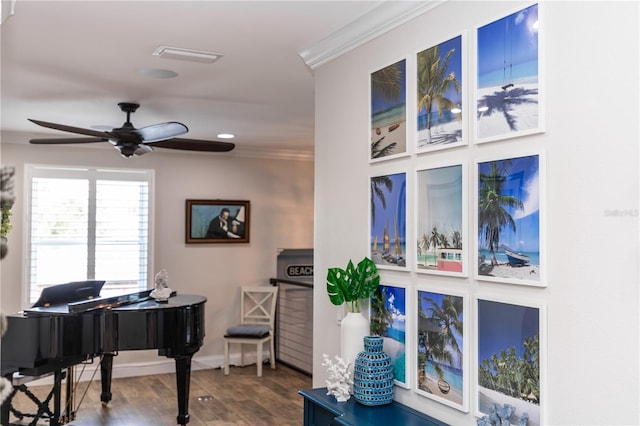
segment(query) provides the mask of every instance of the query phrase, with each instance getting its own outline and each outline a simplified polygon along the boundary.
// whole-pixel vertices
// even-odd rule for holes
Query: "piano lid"
[[[39,298],[32,307],[46,307],[95,298],[99,297],[102,288],[105,283],[105,280],[87,280],[73,282],[51,286],[43,289]]]
[[[74,314],[79,313],[102,309],[111,309],[116,307],[145,301],[151,298],[150,294],[152,290],[145,291],[117,296],[84,300],[47,306],[35,306],[29,309],[24,310],[25,316],[42,316]],[[175,296],[177,292],[173,292],[170,296]]]

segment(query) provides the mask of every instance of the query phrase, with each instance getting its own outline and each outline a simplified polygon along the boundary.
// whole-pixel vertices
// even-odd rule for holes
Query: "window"
[[[106,280],[100,296],[111,296],[147,290],[150,249],[149,235],[153,171],[139,170],[114,170],[83,168],[63,168],[28,165],[26,183],[30,197],[27,209],[28,228],[27,249],[28,256],[27,275],[29,304],[35,302],[44,288],[52,285],[88,279]]]

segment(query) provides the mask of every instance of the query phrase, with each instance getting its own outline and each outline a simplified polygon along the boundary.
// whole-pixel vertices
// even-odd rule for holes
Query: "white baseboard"
[[[158,374],[170,374],[175,373],[175,360],[168,358],[160,358],[156,361],[117,364],[117,357],[115,357],[112,372],[112,378],[119,378],[134,377]],[[224,356],[206,356],[198,357],[197,355],[192,358],[191,371],[207,369],[213,369],[222,368],[224,364]],[[84,371],[82,371],[83,365],[76,366],[76,380],[83,382],[93,380],[100,380],[99,364],[97,362],[92,364],[88,364],[84,366]],[[48,375],[27,383],[28,386],[51,386],[53,383],[53,375]],[[245,364],[249,365],[256,362],[256,353],[245,353]],[[241,357],[239,353],[230,355],[230,365],[240,365]],[[268,360],[268,355],[265,355],[263,361]]]

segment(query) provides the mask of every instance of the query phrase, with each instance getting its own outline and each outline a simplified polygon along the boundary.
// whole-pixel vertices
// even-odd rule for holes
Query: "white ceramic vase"
[[[370,335],[370,327],[368,319],[360,312],[348,312],[346,316],[342,319],[341,326],[341,358],[346,361],[350,362],[351,366],[350,368],[353,372],[353,367],[357,355],[364,350],[364,337]]]

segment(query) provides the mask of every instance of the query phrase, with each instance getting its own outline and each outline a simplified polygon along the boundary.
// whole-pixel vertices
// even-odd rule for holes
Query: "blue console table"
[[[378,425],[383,426],[397,425],[410,426],[447,426],[447,424],[406,406],[395,401],[389,404],[378,406],[366,406],[356,402],[353,397],[345,402],[337,402],[334,396],[328,395],[326,387],[299,391],[304,398],[304,426],[334,426],[338,425],[349,426],[359,426],[363,425],[372,426]]]

